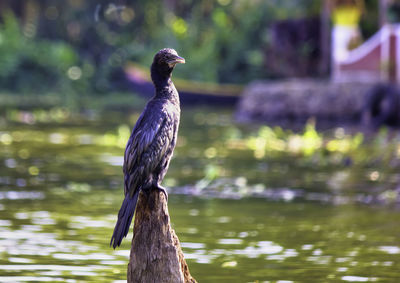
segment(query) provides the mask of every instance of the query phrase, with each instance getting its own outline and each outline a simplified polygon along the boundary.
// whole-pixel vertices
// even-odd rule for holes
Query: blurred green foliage
[[[378,10],[379,0],[366,0],[365,3],[365,8],[360,24],[362,34],[365,40],[366,39],[367,39],[375,33],[379,28],[379,15]]]
[[[264,53],[269,41],[267,27],[276,20],[303,17],[318,14],[320,2],[316,0],[252,1],[223,0],[213,1],[208,0],[164,1],[148,0],[128,1],[85,1],[81,0],[67,1],[30,1],[4,1],[0,6],[0,88],[19,91],[29,90],[36,92],[68,89],[78,93],[94,91],[99,92],[108,92],[121,82],[121,69],[128,60],[133,60],[146,66],[150,65],[155,52],[164,47],[173,47],[187,59],[188,64],[176,70],[176,76],[200,81],[244,83],[256,78],[270,76],[264,65]]]
[[[34,89],[39,92],[45,91],[49,88],[54,88],[65,84],[67,71],[78,62],[78,55],[72,47],[66,43],[50,41],[42,39],[33,39],[24,35],[18,22],[14,15],[9,12],[3,15],[3,22],[0,26],[0,83],[2,87],[11,90],[24,92]]]
[[[299,17],[305,17],[311,15],[318,14],[320,1],[303,0],[289,1],[236,1],[230,0],[204,1],[181,1],[178,6],[177,1],[168,1],[174,3],[162,8],[158,1],[147,1],[132,8],[137,11],[144,10],[151,14],[156,14],[160,16],[144,22],[144,29],[134,31],[138,36],[127,44],[137,51],[133,58],[145,64],[150,64],[154,52],[164,46],[170,46],[176,48],[182,56],[186,57],[188,63],[175,71],[177,76],[193,80],[232,83],[246,83],[253,79],[269,76],[268,70],[264,67],[264,56],[265,50],[269,43],[268,27],[276,20]],[[142,43],[136,39],[145,38],[144,47],[137,49]],[[169,11],[162,15],[159,10]]]
[[[175,48],[188,62],[176,70],[175,76],[190,80],[243,84],[255,79],[275,77],[268,68],[268,62],[275,58],[268,58],[268,49],[272,42],[270,27],[278,21],[319,16],[321,0],[273,0],[269,1],[255,0],[244,1],[238,0],[178,0],[94,1],[73,0],[63,1],[40,0],[20,1],[5,0],[0,3],[0,89],[37,92],[66,90],[81,94],[87,92],[108,92],[125,86],[122,70],[127,61],[131,60],[146,66],[150,65],[155,52],[164,47]],[[377,22],[377,0],[366,1],[367,11],[362,24],[366,34],[372,33],[375,28],[370,22]],[[303,52],[313,52],[311,47]]]

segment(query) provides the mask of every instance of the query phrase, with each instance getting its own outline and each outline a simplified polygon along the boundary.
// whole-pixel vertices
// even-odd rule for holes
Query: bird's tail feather
[[[119,211],[118,215],[118,219],[111,239],[110,246],[113,246],[114,249],[121,244],[123,238],[128,234],[130,226],[135,210],[139,194],[137,191],[132,197],[128,194],[126,194],[125,198]]]

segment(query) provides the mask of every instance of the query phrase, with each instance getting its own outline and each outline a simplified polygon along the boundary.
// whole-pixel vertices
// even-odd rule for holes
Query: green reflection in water
[[[316,131],[310,123],[303,132],[295,133],[277,128],[246,128],[231,123],[231,112],[223,110],[184,109],[183,120],[175,156],[165,182],[171,189],[169,205],[173,225],[179,237],[192,274],[200,282],[280,282],[315,282],[362,281],[395,282],[399,279],[400,261],[400,215],[395,206],[398,200],[400,146],[398,136],[390,137],[384,132],[362,143],[361,134],[351,134],[340,128],[325,134]],[[125,279],[132,233],[115,252],[108,245],[122,197],[122,153],[131,128],[138,114],[128,115],[110,111],[73,114],[64,109],[40,110],[32,111],[9,110],[2,113],[0,124],[0,282],[60,281],[65,282],[111,282]]]

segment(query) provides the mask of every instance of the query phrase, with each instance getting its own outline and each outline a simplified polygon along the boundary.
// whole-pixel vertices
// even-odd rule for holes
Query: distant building
[[[361,39],[358,24],[364,8],[363,1],[352,0],[344,1],[331,1],[331,12],[333,24],[332,33],[331,57],[332,59],[332,79],[336,82],[350,81],[373,82],[377,82],[388,81],[400,83],[400,23],[398,23],[400,16],[400,5],[399,1],[379,0],[380,20],[381,27],[377,33],[360,45]]]

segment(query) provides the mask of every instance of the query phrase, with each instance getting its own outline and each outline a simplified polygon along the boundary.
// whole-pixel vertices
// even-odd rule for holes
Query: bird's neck
[[[165,99],[173,103],[178,106],[180,105],[180,101],[178,92],[175,87],[171,80],[169,80],[169,83],[160,88],[156,86],[155,98],[158,99]]]
[[[158,98],[162,98],[170,100],[173,102],[177,103],[179,106],[179,96],[177,91],[171,79],[171,73],[160,72],[155,68],[152,65],[151,72],[151,77],[155,87],[156,91],[155,97]]]
[[[171,74],[172,70],[165,69],[165,70],[160,68],[162,67],[156,65],[154,62],[151,66],[151,78],[156,88],[159,89],[164,87],[167,86],[171,79]]]

